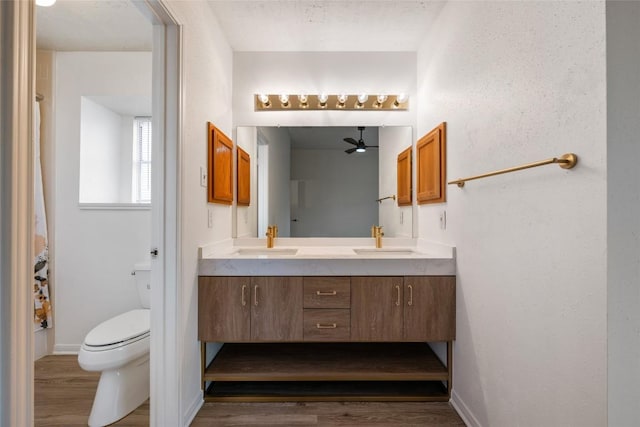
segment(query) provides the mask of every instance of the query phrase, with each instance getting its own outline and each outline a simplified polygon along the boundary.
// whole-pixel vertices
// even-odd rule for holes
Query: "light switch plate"
[[[206,187],[207,185],[207,174],[204,167],[200,167],[200,184],[202,187]]]

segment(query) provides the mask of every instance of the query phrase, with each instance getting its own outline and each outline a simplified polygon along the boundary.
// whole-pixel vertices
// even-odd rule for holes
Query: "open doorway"
[[[166,317],[166,312],[175,313],[174,301],[165,302],[165,293],[175,289],[175,279],[165,286],[166,275],[174,277],[177,263],[176,250],[178,246],[175,220],[165,220],[165,211],[176,211],[178,191],[175,185],[177,181],[177,157],[171,154],[177,152],[179,129],[179,95],[180,91],[179,62],[180,33],[176,21],[160,2],[99,2],[79,2],[59,1],[56,6],[69,7],[114,7],[127,9],[147,26],[149,41],[153,40],[153,53],[146,51],[153,66],[153,82],[148,82],[153,91],[152,124],[154,139],[153,162],[161,166],[153,168],[152,199],[162,201],[148,206],[115,206],[129,203],[113,203],[106,210],[104,206],[82,206],[79,198],[79,182],[71,191],[78,209],[83,208],[95,217],[108,211],[120,216],[131,211],[138,216],[146,215],[147,240],[137,252],[149,256],[150,248],[157,248],[157,257],[151,260],[152,280],[152,304],[151,323],[158,326],[153,330],[150,351],[152,362],[151,387],[161,391],[152,394],[150,418],[171,420],[164,415],[167,411],[171,412],[176,403],[165,405],[163,401],[176,402],[179,379],[173,372],[179,371],[175,361],[165,359],[165,347],[175,348],[172,338],[175,334],[165,334],[165,327],[176,324]],[[43,351],[59,353],[73,352],[78,343],[59,342],[57,331],[53,345],[47,336]],[[112,301],[94,298],[87,294],[77,307],[85,307]],[[70,22],[88,16],[81,13],[66,19],[67,35],[75,33]],[[54,83],[49,100],[53,101],[60,92],[60,86]],[[54,122],[55,132],[60,126],[67,127],[81,126],[78,123],[61,123]],[[116,25],[107,27],[93,26],[113,33],[118,33]],[[101,242],[97,241],[84,250],[90,254]],[[57,304],[54,298],[54,312],[65,308],[66,303]],[[135,56],[136,51],[127,51],[124,56]],[[57,192],[53,190],[53,204],[57,203]],[[64,51],[63,57],[74,56],[68,51]],[[67,229],[58,229],[53,233],[62,233]],[[104,18],[105,11],[95,12]],[[31,354],[30,349],[25,349],[25,356]],[[85,276],[84,285],[92,279]],[[165,320],[162,322],[154,322],[153,318]],[[105,95],[98,90],[93,95]],[[57,111],[50,114],[57,119]],[[24,405],[29,405],[28,394]],[[54,314],[53,325],[58,324]],[[103,269],[94,271],[98,276]],[[53,295],[57,295],[54,282]],[[106,259],[103,268],[109,267]],[[36,26],[45,21],[37,20]],[[166,58],[173,58],[172,62],[167,62]],[[96,97],[88,99],[95,103]],[[59,158],[58,154],[54,154],[54,160]],[[58,67],[52,67],[51,71],[56,71]],[[95,54],[93,58],[105,55]],[[170,171],[165,172],[165,165]]]

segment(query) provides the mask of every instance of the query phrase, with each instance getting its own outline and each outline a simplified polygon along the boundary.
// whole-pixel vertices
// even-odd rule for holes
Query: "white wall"
[[[412,227],[413,223],[412,216],[413,206],[398,206],[397,199],[397,160],[398,154],[414,144],[411,127],[390,127],[379,128],[379,189],[377,198],[383,198],[396,194],[396,200],[388,199],[381,202],[378,207],[379,215],[379,224],[383,226],[385,236],[404,237],[412,237]],[[411,200],[415,200],[413,194]],[[412,163],[414,156],[412,152]]]
[[[640,273],[640,170],[640,145],[638,140],[640,126],[640,2],[608,1],[606,5],[607,47],[607,192],[608,214],[607,220],[608,350],[608,425],[613,427],[637,424],[640,419],[640,354],[640,292],[637,284]]]
[[[80,134],[80,157],[79,200],[83,203],[114,203],[123,202],[119,199],[120,189],[120,171],[122,124],[122,116],[86,97],[81,97]],[[130,146],[132,143],[132,135],[130,135]]]
[[[177,21],[182,24],[182,80],[183,84],[182,115],[181,180],[180,184],[181,208],[179,222],[181,226],[181,254],[182,262],[180,266],[181,312],[182,318],[177,327],[182,340],[179,358],[182,370],[181,410],[184,424],[188,423],[202,401],[200,378],[200,349],[197,337],[197,246],[232,238],[232,206],[207,203],[206,188],[200,186],[200,167],[207,167],[207,121],[211,121],[228,136],[232,136],[231,104],[232,80],[232,51],[214,16],[206,2],[169,1],[168,6]],[[213,213],[213,228],[208,228],[208,209]]]
[[[55,290],[54,322],[56,351],[76,351],[88,331],[100,322],[139,305],[131,271],[135,262],[148,258],[150,235],[150,211],[82,210],[78,208],[80,149],[80,113],[81,95],[149,95],[151,90],[151,54],[147,52],[57,52],[55,56],[54,158],[46,161],[55,163],[55,175],[49,174],[43,179],[55,181],[54,203],[48,209],[53,211],[55,262],[51,270],[54,276]]]
[[[418,53],[418,137],[443,121],[447,121],[448,178],[462,177],[574,152],[581,158],[577,168],[567,171],[553,165],[467,183],[464,189],[449,185],[447,204],[419,206],[419,236],[457,246],[457,337],[454,355],[454,402],[473,426],[601,426],[607,424],[606,148],[605,25],[604,2],[591,2],[448,2]],[[443,209],[448,210],[448,228],[440,231],[438,218]]]
[[[370,149],[363,153],[345,154],[343,148],[337,149],[293,149],[291,153],[291,179],[298,183],[296,203],[291,213],[298,221],[292,225],[292,237],[369,237],[371,226],[378,224],[378,156],[377,150]],[[367,144],[378,145],[377,138],[367,139]]]

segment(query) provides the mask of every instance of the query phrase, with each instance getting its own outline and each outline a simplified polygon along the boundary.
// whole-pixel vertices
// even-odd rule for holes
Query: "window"
[[[132,186],[132,203],[151,203],[151,156],[152,150],[151,117],[134,117],[134,134]]]

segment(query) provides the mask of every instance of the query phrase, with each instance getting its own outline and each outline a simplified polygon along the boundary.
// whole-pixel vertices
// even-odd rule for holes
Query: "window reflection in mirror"
[[[81,96],[80,139],[80,169],[79,200],[80,204],[149,204],[151,200],[151,98],[147,96]]]
[[[252,200],[258,200],[249,206],[236,206],[236,237],[263,237],[268,225],[277,223],[280,237],[370,237],[371,225],[382,225],[386,237],[412,237],[413,206],[399,207],[394,199],[387,199],[378,204],[377,199],[396,195],[397,155],[412,144],[412,127],[364,127],[362,139],[368,147],[363,153],[351,150],[355,145],[344,138],[360,141],[360,133],[357,126],[346,127],[237,127],[236,143],[258,161],[252,163],[251,178]]]

